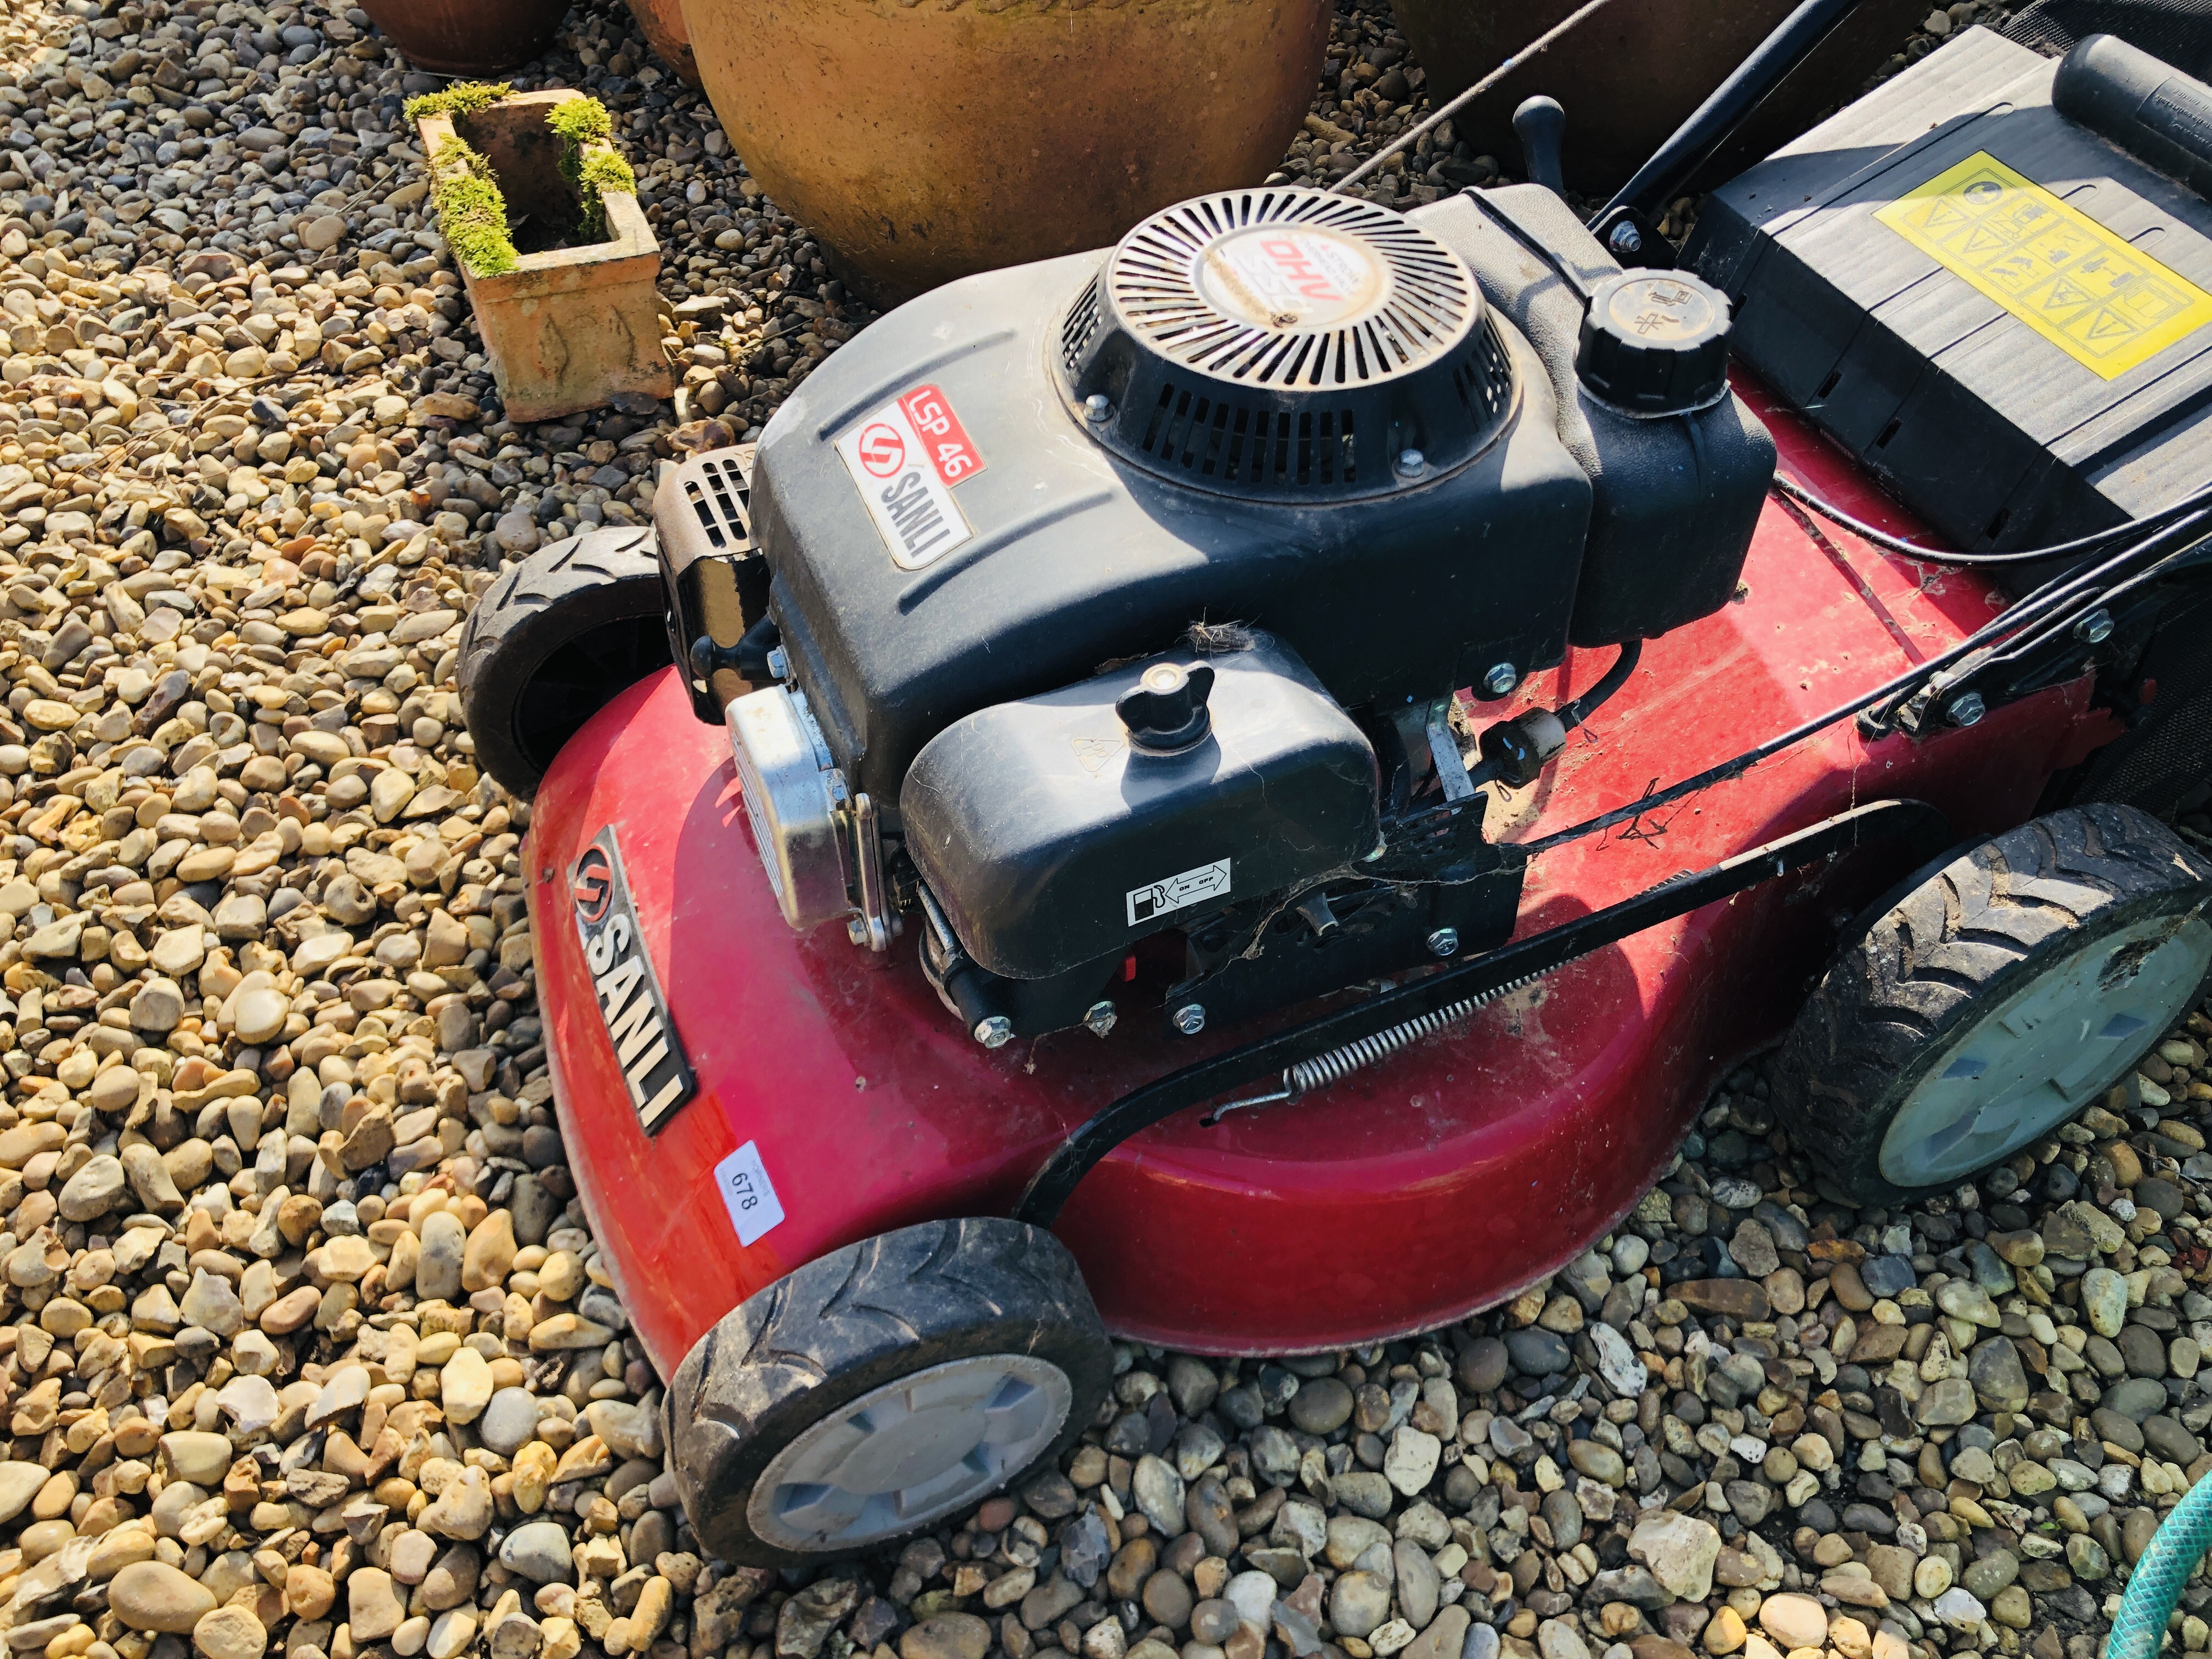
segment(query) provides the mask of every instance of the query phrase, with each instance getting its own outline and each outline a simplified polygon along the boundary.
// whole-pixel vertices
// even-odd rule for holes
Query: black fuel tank
[[[1201,653],[1188,648],[1126,665],[1090,681],[981,710],[948,726],[923,749],[907,777],[901,805],[908,848],[971,957],[994,974],[1039,980],[1124,949],[1141,937],[1355,864],[1378,848],[1376,756],[1367,738],[1286,647],[1258,635],[1231,650]],[[1115,704],[1164,663],[1210,673],[1204,734],[1166,753],[1133,742]]]

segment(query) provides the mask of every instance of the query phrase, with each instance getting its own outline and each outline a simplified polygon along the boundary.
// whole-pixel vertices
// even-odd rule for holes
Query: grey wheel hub
[[[915,1372],[853,1400],[800,1432],[771,1461],[755,1485],[747,1507],[750,1524],[763,1540],[789,1549],[845,1551],[902,1534],[981,1499],[1046,1449],[1065,1425],[1073,1395],[1068,1377],[1056,1364],[1029,1355],[991,1354],[952,1360]]]
[[[1904,1188],[1950,1184],[2010,1154],[2066,1121],[2110,1086],[2184,1011],[2212,963],[2212,926],[2200,915],[2153,917],[2088,942],[2034,976],[1962,1031],[1905,1101],[1884,1136],[1878,1164],[1884,1178]]]

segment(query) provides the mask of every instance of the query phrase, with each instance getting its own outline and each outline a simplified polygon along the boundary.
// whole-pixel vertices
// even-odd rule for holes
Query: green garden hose
[[[2200,1480],[2191,1488],[2159,1528],[2126,1585],[2106,1650],[2106,1659],[2154,1659],[2186,1579],[2212,1544],[2212,1480]]]

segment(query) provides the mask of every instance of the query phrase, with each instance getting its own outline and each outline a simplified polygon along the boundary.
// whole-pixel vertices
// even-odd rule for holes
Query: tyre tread
[[[786,1566],[799,1559],[754,1537],[745,1515],[750,1475],[801,1427],[850,1395],[974,1348],[975,1333],[988,1333],[993,1352],[1032,1352],[1044,1336],[1076,1349],[1075,1401],[1050,1457],[1089,1424],[1110,1374],[1110,1352],[1074,1260],[1050,1234],[1002,1218],[931,1221],[863,1240],[817,1258],[735,1307],[690,1351],[672,1380],[667,1405],[678,1488],[699,1536],[726,1559]]]
[[[1906,1091],[1913,1061],[2009,976],[2031,970],[2038,954],[2112,913],[2211,879],[2212,869],[2155,820],[2133,807],[2098,803],[2050,813],[1969,848],[1903,897],[1828,969],[1785,1038],[1775,1066],[1776,1103],[1800,1144],[1845,1194],[1861,1202],[1887,1202],[1917,1195],[1881,1178],[1875,1163],[1883,1133]]]
[[[522,751],[514,736],[514,718],[539,669],[562,644],[608,623],[641,619],[663,612],[665,600],[653,533],[647,527],[586,532],[531,555],[504,572],[483,595],[463,625],[457,672],[464,712],[480,765],[513,794],[528,799],[542,778],[542,769]]]

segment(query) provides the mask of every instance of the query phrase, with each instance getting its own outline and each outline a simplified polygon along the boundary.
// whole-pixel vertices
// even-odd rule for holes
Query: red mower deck
[[[794,936],[775,908],[740,805],[726,733],[699,721],[673,669],[624,692],[566,746],[536,798],[526,861],[548,1050],[573,1170],[637,1333],[665,1376],[722,1313],[785,1273],[847,1243],[935,1216],[1006,1214],[1042,1160],[1089,1115],[1143,1081],[1255,1035],[1251,1030],[1171,1041],[1144,1009],[1102,1041],[1079,1030],[986,1052],[945,1017],[904,938],[884,959],[853,949],[836,928]],[[1058,1223],[1112,1332],[1150,1343],[1223,1355],[1305,1352],[1442,1326],[1547,1276],[1607,1231],[1651,1183],[1719,1074],[1780,1031],[1831,951],[1836,924],[1902,874],[1909,856],[1890,847],[1692,914],[1574,963],[1412,1050],[1294,1103],[1231,1114],[1212,1127],[1188,1111],[1125,1144],[1082,1183]],[[1494,837],[1530,841],[1634,799],[1811,716],[1966,638],[2004,605],[1982,579],[1881,555],[1770,498],[1735,603],[1650,643],[1636,677],[1535,785],[1490,810]],[[1533,861],[1516,935],[1522,938],[1870,800],[1917,797],[1943,811],[1962,836],[2008,828],[2031,814],[2045,781],[2118,729],[2090,704],[2087,677],[1920,741],[1896,734],[1868,744],[1848,722],[1702,794]],[[569,872],[587,844],[614,825],[645,942],[698,1079],[698,1095],[647,1136],[597,1011],[569,898]],[[1898,534],[1914,526],[1757,386],[1738,386],[1776,434],[1784,467],[1827,498]],[[741,1146],[756,1146],[784,1218],[742,1249],[713,1171]],[[1485,714],[1559,702],[1598,677],[1614,653],[1583,650]]]

